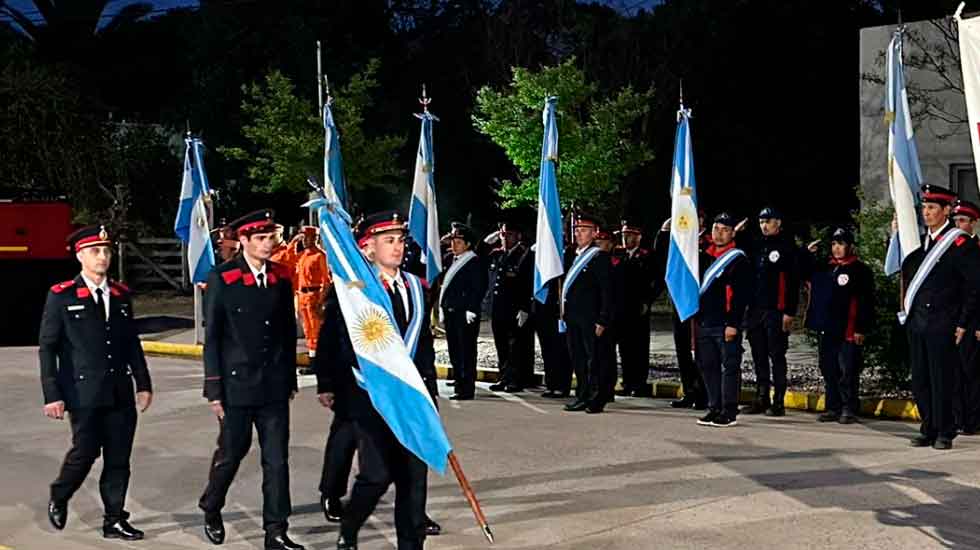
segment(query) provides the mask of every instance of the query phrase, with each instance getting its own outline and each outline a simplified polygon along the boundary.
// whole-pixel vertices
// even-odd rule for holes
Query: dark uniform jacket
[[[296,365],[296,345],[297,333],[290,271],[286,266],[266,261],[267,288],[260,289],[244,257],[240,256],[216,267],[209,275],[205,304],[207,324],[204,351],[205,378],[204,395],[209,401],[222,401],[225,406],[259,406],[288,399],[297,388]]]
[[[73,280],[53,285],[48,295],[40,327],[39,346],[42,390],[45,404],[63,400],[67,410],[135,404],[133,385],[135,379],[136,391],[152,391],[150,376],[135,325],[129,289],[120,283],[109,281],[109,315],[107,323],[102,320],[93,296],[80,275]]]
[[[909,329],[920,333],[931,332],[952,334],[956,327],[968,328],[977,313],[977,299],[980,286],[980,250],[969,237],[959,237],[939,260],[923,283],[916,295],[906,322]],[[914,276],[927,253],[924,246],[908,255],[903,263],[902,270],[907,286],[911,284]],[[938,237],[942,239],[954,226],[949,222]]]
[[[481,305],[487,290],[487,274],[486,267],[478,255],[465,264],[453,277],[446,287],[447,272],[451,264],[447,265],[441,278],[443,287],[440,305],[446,314],[455,313],[460,314],[467,311],[480,315],[481,311]]]
[[[333,393],[335,397],[333,410],[336,414],[360,420],[381,420],[370,400],[368,393],[357,384],[352,369],[359,367],[335,289],[331,288],[327,297],[323,322],[318,343],[318,352],[312,363],[317,379],[317,393]],[[414,359],[416,367],[434,401],[438,393],[432,333],[428,321],[423,318]],[[408,300],[410,310],[406,312],[407,319],[411,319],[416,306],[410,294]],[[400,327],[402,333],[408,327]]]
[[[631,256],[626,248],[617,248],[613,257],[613,261],[621,266],[623,280],[622,283],[625,288],[622,292],[624,300],[622,314],[627,318],[635,318],[649,313],[651,305],[655,298],[654,292],[656,267],[654,255],[647,248],[638,247]],[[629,300],[624,299],[628,288]]]
[[[488,256],[489,268],[489,282],[488,293],[491,315],[496,318],[514,319],[519,311],[529,311],[529,305],[528,300],[533,291],[533,264],[529,270],[527,258],[534,257],[523,243],[520,243],[508,250],[498,249],[492,251]]]
[[[772,236],[764,236],[755,243],[755,248],[751,253],[755,268],[754,295],[749,306],[754,310],[775,310],[790,316],[796,316],[799,297],[799,269],[796,244],[785,232]]]
[[[833,258],[816,266],[813,255],[808,254],[803,257],[806,265],[801,266],[805,277],[811,281],[811,298],[807,316],[807,327],[836,340],[853,342],[855,334],[867,335],[871,330],[874,319],[874,284],[873,275],[869,267],[854,256],[837,260]]]
[[[751,298],[752,286],[752,274],[750,262],[746,256],[739,256],[728,265],[720,277],[716,279],[700,297],[700,308],[695,317],[701,326],[706,328],[729,327],[741,328],[746,308]],[[722,249],[712,245],[700,254],[699,263],[702,281],[705,273],[714,261],[728,250],[735,247],[734,243]]]
[[[565,297],[563,320],[582,325],[598,324],[607,327],[611,326],[615,313],[615,304],[612,286],[611,263],[609,254],[600,250],[584,267],[573,282]],[[565,281],[577,256],[575,246],[567,248],[564,260],[565,272]]]

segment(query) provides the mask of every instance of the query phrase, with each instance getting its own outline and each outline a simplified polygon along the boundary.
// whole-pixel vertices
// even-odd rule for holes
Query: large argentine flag
[[[214,266],[214,253],[209,231],[207,210],[203,201],[209,191],[207,179],[203,164],[204,143],[198,138],[187,138],[180,201],[174,228],[176,234],[187,246],[188,264],[192,282],[206,282],[209,273]]]
[[[421,133],[417,156],[409,218],[409,233],[422,249],[422,261],[426,266],[426,279],[431,285],[442,270],[442,262],[436,196],[434,180],[434,156],[432,134],[432,124],[437,118],[427,111],[415,115],[421,119]]]
[[[885,273],[889,275],[899,272],[906,257],[921,246],[917,206],[922,179],[909,109],[904,77],[902,46],[902,29],[897,29],[894,34],[887,51],[886,104],[885,120],[889,127],[888,142],[888,166],[889,188],[898,223],[898,232],[891,237],[884,267]]]
[[[961,3],[955,15],[959,29],[959,42],[961,57],[964,92],[969,123],[969,130],[975,164],[978,169],[977,173],[980,174],[980,17],[961,19],[960,15],[965,3]]]
[[[533,290],[535,299],[544,304],[547,298],[549,281],[562,275],[564,270],[560,248],[563,242],[562,222],[556,177],[556,163],[558,155],[558,133],[555,112],[557,97],[547,97],[543,113],[544,132],[539,177],[539,189],[536,234],[536,246]]]
[[[665,280],[679,317],[683,321],[694,315],[699,310],[699,225],[697,212],[695,179],[689,121],[691,113],[690,109],[684,109],[683,104],[678,112],[678,124],[676,132],[671,187],[672,206],[671,211],[670,243]]]
[[[324,189],[327,199],[340,204],[346,208],[349,204],[343,169],[343,162],[340,145],[340,137],[334,122],[331,106],[332,101],[329,97],[323,108],[323,122],[325,134],[324,178],[325,184]]]
[[[338,299],[358,362],[358,368],[354,372],[359,385],[368,392],[373,405],[401,444],[440,474],[445,472],[451,446],[435,406],[395,323],[391,302],[378,274],[357,248],[350,227],[350,218],[339,205],[320,200],[307,205],[318,209],[321,238],[325,246]],[[412,303],[419,304],[422,300],[420,295]]]

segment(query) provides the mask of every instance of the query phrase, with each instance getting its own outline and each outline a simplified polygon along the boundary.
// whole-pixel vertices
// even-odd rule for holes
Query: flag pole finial
[[[331,105],[333,99],[330,90],[329,78],[325,73],[323,76],[324,93],[325,97],[324,102],[325,105]]]
[[[428,105],[431,103],[432,99],[427,96],[426,84],[424,82],[422,85],[422,92],[421,97],[419,101],[423,108],[423,113],[428,113]]]
[[[679,101],[680,109],[683,109],[684,104],[683,97],[683,79],[679,79]]]

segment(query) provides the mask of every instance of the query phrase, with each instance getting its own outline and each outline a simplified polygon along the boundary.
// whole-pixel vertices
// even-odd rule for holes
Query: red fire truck
[[[17,197],[0,195],[0,288],[2,292],[0,318],[0,345],[31,345],[37,342],[39,325],[48,289],[55,283],[72,278],[78,271],[77,261],[68,251],[65,239],[74,228],[71,222],[71,207],[63,197]]]

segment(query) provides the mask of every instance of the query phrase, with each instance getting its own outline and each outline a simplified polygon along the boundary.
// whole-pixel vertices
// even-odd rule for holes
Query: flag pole
[[[453,471],[481,529],[490,544],[494,544],[494,539],[490,527],[482,510],[478,500],[464,473],[454,452],[450,451],[448,455],[448,460]]]

